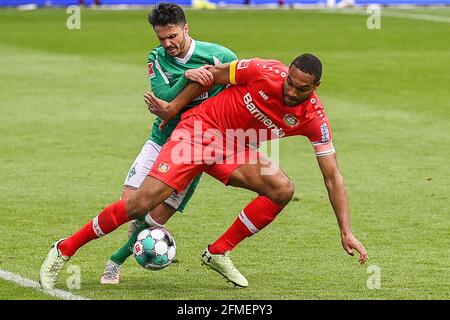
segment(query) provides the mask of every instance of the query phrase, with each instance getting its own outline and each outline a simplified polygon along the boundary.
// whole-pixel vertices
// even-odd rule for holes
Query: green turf
[[[45,294],[33,288],[28,288],[6,281],[0,280],[0,299],[3,300],[7,299],[10,300],[39,300],[46,299],[44,300],[58,299]]]
[[[381,290],[367,289],[367,266],[358,266],[356,257],[348,257],[341,248],[337,225],[310,145],[305,138],[290,138],[281,142],[281,165],[296,183],[296,198],[270,227],[239,246],[233,253],[234,262],[249,279],[250,288],[234,290],[215,273],[200,266],[199,255],[205,246],[221,234],[254,195],[250,192],[227,188],[205,176],[185,213],[177,216],[167,225],[177,240],[179,262],[160,272],[147,272],[130,259],[123,270],[121,286],[103,288],[98,282],[105,260],[126,238],[126,227],[81,249],[69,263],[81,267],[82,287],[75,294],[94,299],[449,299],[450,237],[449,193],[450,105],[448,90],[450,79],[450,23],[383,17],[381,30],[367,31],[365,15],[301,11],[229,11],[201,12],[187,11],[192,34],[196,39],[218,42],[231,48],[241,57],[277,58],[287,63],[300,52],[312,52],[320,56],[324,64],[323,83],[319,90],[334,130],[334,142],[350,196],[353,230],[369,250],[369,264],[381,267]],[[66,13],[62,10],[43,10],[24,12],[0,9],[0,204],[0,268],[37,281],[40,266],[52,242],[75,231],[107,204],[118,198],[125,174],[147,137],[151,120],[142,100],[142,93],[147,89],[146,60],[149,50],[157,44],[143,11],[82,11],[82,30],[70,31],[65,28]],[[1,280],[0,299],[48,299],[40,292]],[[68,273],[64,270],[57,288],[64,289]],[[417,14],[435,14],[420,9]]]

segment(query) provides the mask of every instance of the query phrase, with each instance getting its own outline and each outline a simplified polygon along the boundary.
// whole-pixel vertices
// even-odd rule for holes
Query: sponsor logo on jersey
[[[326,123],[323,123],[320,128],[321,129],[322,137],[322,141],[326,141],[330,140],[329,131],[328,127]]]
[[[264,100],[268,100],[268,96],[261,90],[259,91],[258,92]]]
[[[263,112],[259,110],[253,102],[253,100],[249,92],[248,93],[244,95],[243,99],[247,109],[254,117],[270,130],[274,134],[281,138],[281,137],[285,136],[285,132],[283,132],[282,128],[278,128],[269,117],[266,116]]]
[[[162,173],[167,173],[170,169],[170,165],[166,163],[160,163],[158,167],[158,171],[160,171]]]
[[[153,62],[149,62],[151,63],[148,63],[148,69],[149,77],[152,78],[156,75],[155,74],[153,68]]]
[[[243,59],[242,61],[241,59],[237,65],[237,68],[238,70],[243,69],[249,68],[248,67],[251,61],[250,59]]]
[[[286,114],[283,119],[285,123],[289,126],[293,128],[294,127],[298,125],[299,125],[300,121],[294,116],[290,114]]]
[[[195,98],[193,101],[199,101],[207,99],[209,97],[208,92],[206,92],[201,95]]]

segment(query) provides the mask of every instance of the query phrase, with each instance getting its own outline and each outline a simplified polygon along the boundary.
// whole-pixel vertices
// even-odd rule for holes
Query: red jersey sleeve
[[[252,78],[253,80],[258,73],[257,67],[258,69],[257,62],[261,59],[254,58],[252,59],[247,59],[237,60],[230,63],[230,83],[234,85],[245,85],[251,82]]]
[[[320,118],[322,119],[317,118],[311,122],[312,128],[306,135],[312,144],[314,150],[317,157],[326,156],[335,153],[335,150],[332,141],[332,135],[330,126],[329,122],[327,118]]]

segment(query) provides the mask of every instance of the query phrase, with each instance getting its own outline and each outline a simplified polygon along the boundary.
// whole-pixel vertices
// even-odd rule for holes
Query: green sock
[[[133,233],[125,244],[111,255],[110,260],[120,265],[124,263],[127,258],[133,254],[133,246],[139,232],[143,230],[148,227],[147,223],[143,220],[142,222],[138,227]]]

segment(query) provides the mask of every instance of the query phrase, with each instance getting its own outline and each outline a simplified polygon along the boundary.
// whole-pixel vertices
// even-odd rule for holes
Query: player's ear
[[[316,90],[319,86],[320,86],[321,82],[322,81],[318,81],[315,85]]]
[[[184,31],[187,35],[189,32],[189,27],[188,23],[186,23],[183,28]]]

